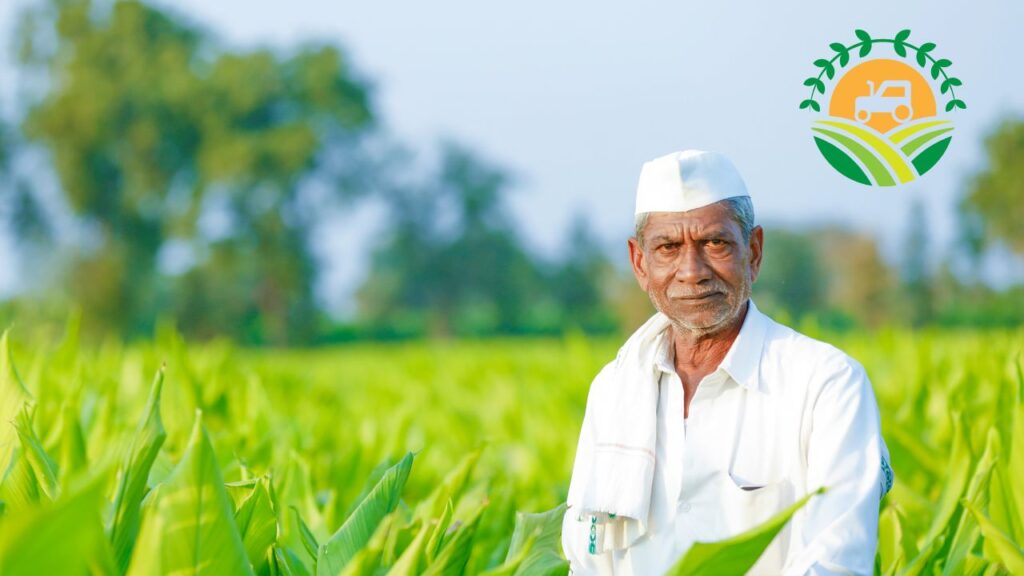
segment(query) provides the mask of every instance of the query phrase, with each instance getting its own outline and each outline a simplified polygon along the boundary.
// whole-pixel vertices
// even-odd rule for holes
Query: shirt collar
[[[767,392],[759,376],[760,363],[765,337],[768,327],[768,317],[759,311],[751,298],[741,330],[715,372],[721,371],[739,385],[753,391]],[[655,360],[656,367],[664,372],[675,373],[674,362],[674,350],[670,338],[663,336]],[[670,333],[666,329],[665,336]]]

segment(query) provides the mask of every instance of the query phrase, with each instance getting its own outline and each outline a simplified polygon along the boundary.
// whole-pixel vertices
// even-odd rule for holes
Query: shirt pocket
[[[756,528],[766,522],[791,503],[792,499],[791,483],[785,480],[771,482],[763,485],[751,484],[747,480],[734,479],[732,474],[725,472],[719,475],[720,500],[722,504],[724,531],[726,537],[731,537]],[[776,574],[781,573],[789,543],[789,529],[785,528],[774,540],[747,574]]]
[[[732,474],[724,471],[718,474],[719,498],[721,503],[725,530],[730,537],[761,525],[787,505],[786,498],[785,482],[779,481],[760,483],[736,477]]]

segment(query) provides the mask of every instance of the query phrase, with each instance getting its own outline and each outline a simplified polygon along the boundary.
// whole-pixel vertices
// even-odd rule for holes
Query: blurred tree
[[[817,239],[814,233],[783,229],[769,226],[765,231],[763,261],[759,276],[753,288],[756,301],[766,311],[781,309],[795,319],[812,312],[820,312],[825,302],[827,281],[817,248]]]
[[[4,123],[0,122],[0,216],[23,252],[36,251],[49,247],[53,232],[47,221],[45,213],[29,181],[17,172],[16,165],[21,143],[16,133]]]
[[[967,193],[961,202],[963,236],[976,255],[984,242],[1001,241],[1018,254],[1024,254],[1024,202],[1020,202],[1024,194],[1024,119],[1005,119],[985,140],[987,166],[970,180]]]
[[[540,269],[521,246],[501,200],[511,180],[505,172],[482,161],[460,146],[447,142],[442,147],[438,173],[428,178],[426,184],[414,184],[397,187],[388,194],[388,214],[384,227],[384,238],[372,258],[370,275],[358,294],[363,321],[379,326],[390,326],[401,332],[419,332],[423,330],[435,335],[468,334],[522,331],[530,305],[545,293]]]
[[[68,270],[68,287],[88,318],[105,321],[129,334],[150,331],[158,310],[172,312],[185,332],[202,336],[227,333],[248,341],[282,342],[309,339],[317,317],[313,296],[314,264],[307,238],[325,201],[352,196],[365,186],[361,146],[374,124],[367,85],[357,77],[336,47],[310,47],[285,58],[264,50],[234,53],[220,51],[200,29],[135,0],[96,5],[88,0],[53,0],[27,13],[22,22],[21,62],[27,70],[48,72],[47,94],[29,112],[23,126],[28,138],[47,147],[71,209],[92,227],[98,249],[81,249]],[[179,256],[171,276],[160,266],[166,254]],[[328,193],[310,193],[311,182]]]
[[[916,196],[910,207],[906,235],[903,245],[904,251],[901,272],[902,291],[901,298],[903,302],[900,308],[910,325],[919,327],[929,322],[934,315],[934,298],[932,278],[928,263],[928,249],[929,237],[924,203]]]
[[[882,258],[876,241],[868,235],[837,227],[826,227],[816,233],[816,246],[828,279],[826,304],[828,308],[849,314],[861,324],[874,328],[893,321],[897,279],[895,273]]]
[[[891,314],[896,311],[895,301],[898,297],[896,273],[882,259],[876,241],[869,236],[837,226],[829,226],[800,230],[791,230],[769,226],[765,230],[764,257],[759,278],[754,286],[753,297],[767,313],[783,312],[782,317],[794,320],[808,316],[837,329],[853,325],[878,326],[893,320]]]
[[[589,331],[608,331],[618,326],[618,321],[607,304],[614,294],[617,273],[609,260],[600,240],[594,233],[586,218],[581,214],[576,214],[571,221],[561,255],[562,262],[554,264],[554,269],[548,280],[550,287],[549,291],[557,302],[561,318],[560,325],[567,325]]]

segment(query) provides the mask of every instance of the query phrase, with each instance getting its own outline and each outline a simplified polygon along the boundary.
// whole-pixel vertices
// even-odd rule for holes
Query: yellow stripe
[[[937,120],[933,121],[929,121],[901,128],[889,134],[889,139],[895,144],[899,144],[904,140],[913,135],[925,129],[944,124],[950,124],[953,122],[946,120]]]
[[[914,179],[915,174],[906,161],[904,156],[898,151],[893,148],[891,143],[873,132],[852,124],[828,120],[819,120],[818,123],[839,128],[858,137],[874,149],[888,164],[892,168],[900,183],[905,183]]]

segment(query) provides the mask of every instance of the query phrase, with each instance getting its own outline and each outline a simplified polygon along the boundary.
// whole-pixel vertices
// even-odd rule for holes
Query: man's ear
[[[629,255],[632,269],[640,287],[646,292],[648,284],[648,275],[646,269],[646,263],[643,250],[640,246],[636,238],[630,238],[628,241]]]
[[[751,234],[749,247],[750,251],[751,281],[756,281],[762,260],[763,250],[763,230],[761,226],[755,226]]]

